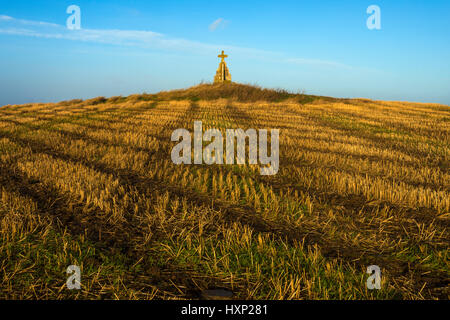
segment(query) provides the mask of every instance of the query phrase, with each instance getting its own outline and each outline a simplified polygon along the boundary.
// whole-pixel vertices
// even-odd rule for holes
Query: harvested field
[[[205,289],[224,288],[233,292],[235,299],[449,299],[450,183],[449,159],[450,107],[444,105],[317,97],[234,84],[230,85],[201,85],[185,90],[131,96],[68,101],[54,104],[33,104],[0,107],[0,299],[197,299]],[[192,131],[195,120],[203,121],[203,128],[280,129],[280,167],[277,175],[261,176],[257,165],[174,165],[169,155],[175,143],[170,138],[174,129],[185,128]],[[82,269],[81,290],[67,290],[66,267],[77,264]],[[379,265],[382,272],[382,290],[368,290],[366,268],[371,265]]]

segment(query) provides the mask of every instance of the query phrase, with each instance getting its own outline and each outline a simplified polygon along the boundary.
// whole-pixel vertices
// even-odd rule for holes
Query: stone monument
[[[226,64],[224,60],[229,55],[225,55],[223,50],[221,54],[217,56],[221,59],[221,63],[220,61],[219,67],[216,72],[216,74],[214,78],[214,83],[220,83],[231,82],[231,75]]]

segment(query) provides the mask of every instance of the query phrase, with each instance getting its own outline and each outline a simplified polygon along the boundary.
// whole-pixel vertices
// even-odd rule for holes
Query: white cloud
[[[132,30],[98,29],[90,29],[70,30],[64,26],[46,22],[25,20],[4,16],[0,16],[0,33],[4,34],[46,38],[63,39],[70,40],[129,46],[143,47],[147,48],[149,47],[161,49],[176,50],[204,51],[206,50],[215,52],[219,50],[219,46],[200,43],[183,39],[169,38],[160,33],[149,31]]]
[[[228,21],[223,19],[224,18],[219,18],[209,25],[209,30],[213,32],[214,31],[220,26],[223,28],[228,24]]]
[[[18,19],[4,15],[0,15],[0,34],[16,35],[43,38],[90,42],[115,45],[157,49],[175,51],[184,51],[210,55],[216,54],[222,50],[238,55],[237,54],[255,59],[276,62],[287,62],[293,64],[302,65],[330,67],[337,68],[354,69],[353,67],[338,62],[322,60],[299,58],[289,58],[283,53],[257,49],[224,45],[210,44],[188,40],[168,37],[163,34],[151,31],[102,29],[92,29],[70,30],[64,26],[47,22],[26,20]],[[223,18],[219,18],[211,24],[209,28],[213,31],[227,23]]]
[[[291,59],[286,59],[286,61],[291,63],[303,65],[314,65],[318,66],[335,67],[353,69],[353,67],[348,65],[333,61],[322,60],[316,59],[294,58],[289,58]]]

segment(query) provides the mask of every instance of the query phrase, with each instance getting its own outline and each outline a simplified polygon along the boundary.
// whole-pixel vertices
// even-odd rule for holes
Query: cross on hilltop
[[[231,82],[231,75],[224,59],[228,57],[228,55],[224,54],[224,53],[223,49],[222,52],[218,57],[222,59],[221,60],[219,64],[219,68],[217,69],[216,74],[214,78],[214,83],[218,83]]]
[[[228,55],[225,55],[223,50],[222,49],[222,54],[218,55],[218,57],[222,59],[221,62],[224,62],[224,59],[228,57]]]

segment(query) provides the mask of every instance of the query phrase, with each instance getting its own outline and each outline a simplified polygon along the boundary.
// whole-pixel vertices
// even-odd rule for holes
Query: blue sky
[[[96,1],[92,0],[44,1],[0,0],[0,105],[34,102],[50,102],[76,98],[123,95],[188,87],[203,81],[212,81],[219,61],[217,56],[222,49],[229,55],[228,64],[234,81],[321,95],[340,97],[362,97],[374,99],[450,103],[450,1],[401,1],[349,1],[215,1],[144,1],[130,0]],[[81,30],[68,30],[66,26],[67,15],[66,10],[69,5],[78,5],[81,10]],[[381,10],[381,30],[369,30],[365,23],[370,15],[366,11],[370,5],[378,5]]]

